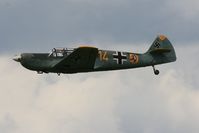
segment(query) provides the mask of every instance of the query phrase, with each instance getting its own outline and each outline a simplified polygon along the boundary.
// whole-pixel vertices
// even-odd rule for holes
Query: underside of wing
[[[98,53],[98,49],[93,47],[80,47],[76,49],[71,53],[71,54],[66,57],[54,66],[53,69],[63,72],[70,73],[72,73],[84,71],[88,71],[92,70],[95,62],[96,57]]]

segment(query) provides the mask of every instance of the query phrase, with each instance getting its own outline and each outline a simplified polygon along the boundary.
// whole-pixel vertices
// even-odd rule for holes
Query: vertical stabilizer
[[[153,56],[154,60],[154,64],[158,64],[171,62],[176,61],[176,56],[174,48],[171,43],[167,38],[167,37],[163,35],[159,35],[152,44],[148,51],[147,50],[147,54],[151,54]]]

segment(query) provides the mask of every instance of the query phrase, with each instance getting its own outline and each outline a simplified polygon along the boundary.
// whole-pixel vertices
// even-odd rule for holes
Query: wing
[[[66,57],[54,66],[54,69],[58,69],[63,72],[74,72],[92,70],[95,63],[95,60],[98,53],[98,49],[93,47],[80,47],[76,49],[71,53],[71,54]]]

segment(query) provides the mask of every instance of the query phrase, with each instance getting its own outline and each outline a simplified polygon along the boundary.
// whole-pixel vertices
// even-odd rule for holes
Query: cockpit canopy
[[[75,50],[72,48],[53,48],[50,54],[49,55],[49,56],[56,57],[62,57],[67,56],[73,52]]]

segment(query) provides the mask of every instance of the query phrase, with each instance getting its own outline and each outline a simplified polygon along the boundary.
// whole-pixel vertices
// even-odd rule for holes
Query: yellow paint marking
[[[99,56],[101,61],[108,61],[108,55],[106,51],[99,51]]]
[[[164,41],[166,38],[167,37],[163,35],[159,35],[159,39],[162,41]]]
[[[97,47],[83,45],[81,46],[78,47],[80,48],[95,48]]]
[[[139,59],[138,55],[132,53],[128,55],[130,56],[129,57],[130,63],[134,64],[138,64],[139,60]]]

